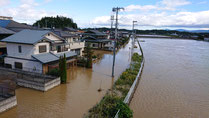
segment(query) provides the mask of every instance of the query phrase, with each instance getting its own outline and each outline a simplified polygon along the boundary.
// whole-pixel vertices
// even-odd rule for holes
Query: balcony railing
[[[71,49],[84,48],[85,46],[85,42],[69,42],[69,48]]]

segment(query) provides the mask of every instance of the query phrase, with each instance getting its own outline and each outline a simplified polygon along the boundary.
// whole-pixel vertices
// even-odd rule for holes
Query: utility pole
[[[137,21],[133,21],[132,32],[132,45],[131,54],[131,58],[132,58],[134,46],[135,42],[135,36],[136,38],[135,34],[136,36],[135,23],[137,23]]]
[[[113,27],[114,19],[114,15],[111,15],[111,20],[110,18],[111,22],[111,26],[110,35],[110,40],[112,38],[111,35],[112,37],[113,31]]]
[[[120,10],[124,10],[124,8],[116,7],[117,8],[113,8],[112,11],[115,12],[116,12],[116,17],[115,21],[116,19],[115,28],[115,34],[114,45],[113,56],[113,60],[112,73],[112,77],[114,77],[114,73],[115,59],[115,52],[116,54],[115,50],[116,51],[115,47],[116,49],[116,42],[118,34],[118,30],[117,32],[118,26],[118,13]]]

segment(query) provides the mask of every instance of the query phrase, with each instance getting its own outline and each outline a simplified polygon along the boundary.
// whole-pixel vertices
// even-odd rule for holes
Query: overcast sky
[[[209,30],[209,0],[0,0],[0,15],[13,17],[17,21],[32,24],[37,20],[45,16],[52,16],[61,15],[73,18],[80,28],[89,27],[110,27],[110,16],[112,13],[112,8],[117,6],[125,8],[125,11],[120,11],[119,18],[120,28],[126,28],[130,29],[133,20],[138,21],[137,29],[205,29]]]

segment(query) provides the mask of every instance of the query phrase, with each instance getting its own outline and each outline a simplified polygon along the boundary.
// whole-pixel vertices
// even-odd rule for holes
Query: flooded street
[[[156,39],[142,39],[146,41],[141,44],[144,52],[145,58],[145,63],[144,68],[141,79],[135,93],[131,103],[131,108],[134,112],[134,118],[209,118],[209,43],[200,41],[188,40],[178,40]]]
[[[76,67],[68,69],[68,80],[67,84],[61,85],[47,92],[41,92],[26,88],[18,88],[16,91],[18,105],[16,107],[1,114],[0,113],[0,118],[80,118],[93,106],[98,102],[99,102],[104,95],[108,89],[110,89],[114,82],[118,77],[128,66],[130,62],[130,50],[129,48],[131,44],[129,43],[125,47],[120,49],[117,54],[116,59],[115,74],[115,78],[111,78],[112,62],[113,57],[111,52],[99,51],[94,52],[101,56],[101,59],[97,61],[93,64],[93,69],[86,69],[82,67]],[[102,91],[100,92],[96,91],[100,88],[101,85]]]

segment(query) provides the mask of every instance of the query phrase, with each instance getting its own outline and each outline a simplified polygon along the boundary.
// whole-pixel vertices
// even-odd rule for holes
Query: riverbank
[[[132,117],[133,115],[132,111],[128,106],[127,104],[123,102],[123,101],[128,93],[129,91],[129,90],[134,82],[141,67],[142,59],[143,61],[142,56],[141,57],[138,53],[134,53],[132,57],[132,62],[129,68],[121,74],[117,81],[114,84],[111,90],[107,92],[105,96],[103,98],[97,105],[90,109],[88,113],[85,117],[112,117],[116,115],[118,111],[119,109],[120,111],[118,115],[119,117],[128,118]]]

